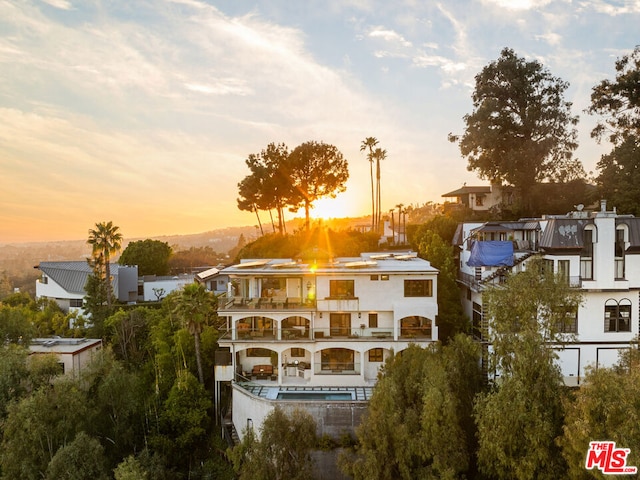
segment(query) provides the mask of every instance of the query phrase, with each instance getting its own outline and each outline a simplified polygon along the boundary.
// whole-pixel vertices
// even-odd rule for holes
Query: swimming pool
[[[333,392],[311,391],[306,392],[279,392],[276,398],[280,400],[291,400],[314,401],[350,401],[354,398],[350,392]]]

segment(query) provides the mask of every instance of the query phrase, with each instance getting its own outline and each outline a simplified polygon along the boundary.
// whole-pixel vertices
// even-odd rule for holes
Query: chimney
[[[601,199],[600,204],[601,208],[601,212],[606,212],[607,202],[607,200],[605,199]]]

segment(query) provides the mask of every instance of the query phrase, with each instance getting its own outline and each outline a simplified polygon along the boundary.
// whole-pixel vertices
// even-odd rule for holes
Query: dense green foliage
[[[340,256],[359,256],[361,252],[374,251],[378,248],[378,236],[371,233],[363,233],[353,230],[336,231],[320,226],[307,231],[298,231],[289,235],[281,235],[277,234],[265,235],[250,243],[241,249],[235,260],[242,258],[285,258],[300,259],[304,261],[325,260]]]
[[[479,444],[478,458],[481,471],[493,477],[505,479],[554,479],[566,468],[561,455],[557,452],[556,439],[562,434],[563,418],[562,399],[565,391],[560,370],[555,360],[557,356],[549,344],[557,344],[570,339],[570,335],[561,333],[569,313],[576,312],[582,300],[579,292],[572,288],[560,277],[544,272],[542,260],[535,258],[529,262],[527,270],[508,277],[506,283],[485,291],[484,304],[489,319],[489,334],[492,351],[492,369],[499,377],[493,389],[479,399],[475,407]]]
[[[61,375],[56,356],[27,356],[27,350],[16,341],[0,346],[0,423],[1,427],[0,464],[1,478],[11,479],[18,478],[113,478],[114,469],[121,478],[173,479],[178,478],[233,478],[231,467],[218,452],[223,449],[219,435],[214,433],[211,394],[197,379],[198,371],[193,337],[174,312],[175,305],[166,299],[160,309],[137,308],[126,311],[119,310],[104,321],[106,346],[78,376]],[[19,318],[20,322],[0,323],[18,336],[33,327],[28,323],[37,321],[42,312],[30,306],[0,304],[0,318]],[[203,325],[200,332],[205,384],[211,385],[217,332],[213,326]]]
[[[468,331],[469,321],[463,314],[460,299],[460,293],[457,283],[457,268],[452,240],[457,227],[457,221],[448,216],[442,215],[436,215],[429,220],[412,231],[409,239],[412,246],[417,251],[419,256],[429,261],[431,265],[439,270],[437,297],[439,310],[438,317],[439,339],[446,342],[458,333]]]
[[[127,265],[131,266],[138,265],[138,276],[153,275],[159,276],[168,275],[170,270],[169,263],[172,253],[172,248],[165,242],[150,239],[146,239],[129,243],[122,253],[118,261],[119,265]]]
[[[481,387],[481,374],[479,366],[480,348],[469,337],[458,336],[447,346],[438,345],[428,349],[412,346],[398,355],[388,359],[377,384],[366,415],[357,432],[358,446],[355,452],[342,458],[342,468],[357,480],[376,479],[456,478],[474,469],[474,428],[471,414],[473,398]]]
[[[243,441],[229,452],[236,471],[239,475],[240,480],[306,480],[312,478],[313,464],[310,454],[316,443],[316,423],[309,413],[303,410],[296,409],[289,415],[281,408],[276,406],[265,418],[260,430],[259,438],[252,429],[245,430]]]

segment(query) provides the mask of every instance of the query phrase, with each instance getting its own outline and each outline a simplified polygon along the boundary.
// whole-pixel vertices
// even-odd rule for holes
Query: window
[[[384,274],[380,276],[381,281],[387,281],[389,280],[389,276],[388,274]]]
[[[625,277],[625,230],[619,227],[616,231],[616,236],[614,249],[615,261],[615,279],[624,279]]]
[[[370,275],[370,280],[373,281],[377,281],[379,280],[379,276],[377,275]]]
[[[610,299],[605,302],[604,332],[631,332],[631,301],[625,298],[620,300],[619,302],[613,299]]]
[[[593,280],[593,248],[594,230],[587,227],[583,233],[583,248],[580,255],[580,266],[581,270],[580,274],[582,279]]]
[[[330,298],[355,298],[354,280],[329,280],[330,294]]]
[[[369,362],[382,362],[383,360],[383,349],[381,348],[375,348],[370,350],[369,351]]]
[[[304,358],[305,356],[305,349],[301,348],[291,348],[291,357],[300,357]]]
[[[351,315],[348,313],[330,313],[330,336],[348,336],[350,333],[351,319]]]
[[[473,302],[472,305],[473,312],[472,313],[472,320],[473,334],[476,338],[481,339],[483,338],[483,321],[482,306],[476,302]]]
[[[340,372],[344,370],[354,370],[354,351],[352,350],[341,348],[333,348],[331,349],[326,349],[321,351],[321,369],[336,372]]]
[[[556,326],[558,333],[577,333],[577,329],[578,315],[577,307],[565,307],[561,313],[563,314],[559,320]]]
[[[484,206],[484,201],[485,195],[477,194],[476,194],[475,203],[475,205],[479,207]]]
[[[377,328],[378,326],[378,314],[376,313],[369,313],[368,316],[368,324],[369,328]]]
[[[43,275],[41,279],[41,283],[44,284],[48,284],[48,277],[45,275]]]
[[[432,280],[404,280],[404,297],[432,297]]]
[[[558,260],[558,274],[561,279],[566,283],[569,284],[570,280],[570,274],[569,276],[570,268],[570,261],[568,260]]]
[[[83,306],[83,299],[70,299],[70,307],[78,308],[82,308]]]
[[[554,261],[549,259],[543,259],[542,266],[542,274],[545,275],[547,274],[552,275],[554,274]]]
[[[249,357],[264,357],[269,358],[271,353],[269,349],[263,348],[248,348],[246,351],[246,356]]]

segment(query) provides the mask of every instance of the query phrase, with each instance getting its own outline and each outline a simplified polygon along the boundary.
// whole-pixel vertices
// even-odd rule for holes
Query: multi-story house
[[[88,278],[93,272],[87,261],[63,261],[59,262],[41,262],[37,267],[42,273],[41,277],[36,281],[36,298],[46,298],[56,301],[65,312],[74,312],[83,313],[83,299],[86,295],[85,287]],[[125,303],[137,301],[138,296],[138,271],[137,266],[123,266],[113,262],[110,267],[112,288],[114,296],[121,302]]]
[[[487,286],[502,282],[506,274],[524,269],[532,255],[539,254],[544,260],[544,269],[560,275],[573,287],[580,290],[584,301],[565,329],[574,336],[566,345],[552,345],[557,351],[566,385],[578,385],[584,376],[587,366],[610,366],[617,362],[621,350],[628,348],[639,332],[640,256],[640,218],[608,211],[604,200],[599,211],[584,211],[580,205],[579,210],[563,215],[555,215],[517,221],[460,224],[453,242],[459,249],[459,282],[462,288],[462,301],[466,314],[472,319],[475,335],[482,340],[486,333],[486,320],[483,316],[482,297]]]
[[[337,258],[327,263],[309,263],[287,259],[266,259],[248,260],[221,270],[230,280],[227,294],[219,298],[219,316],[227,318],[228,331],[219,340],[220,347],[228,347],[228,366],[216,366],[216,381],[231,381],[233,422],[240,434],[245,425],[260,425],[265,415],[277,404],[296,405],[311,409],[319,424],[319,433],[336,434],[357,424],[375,383],[380,368],[387,357],[401,352],[413,343],[424,345],[437,340],[437,270],[413,253],[363,254],[356,258]]]

